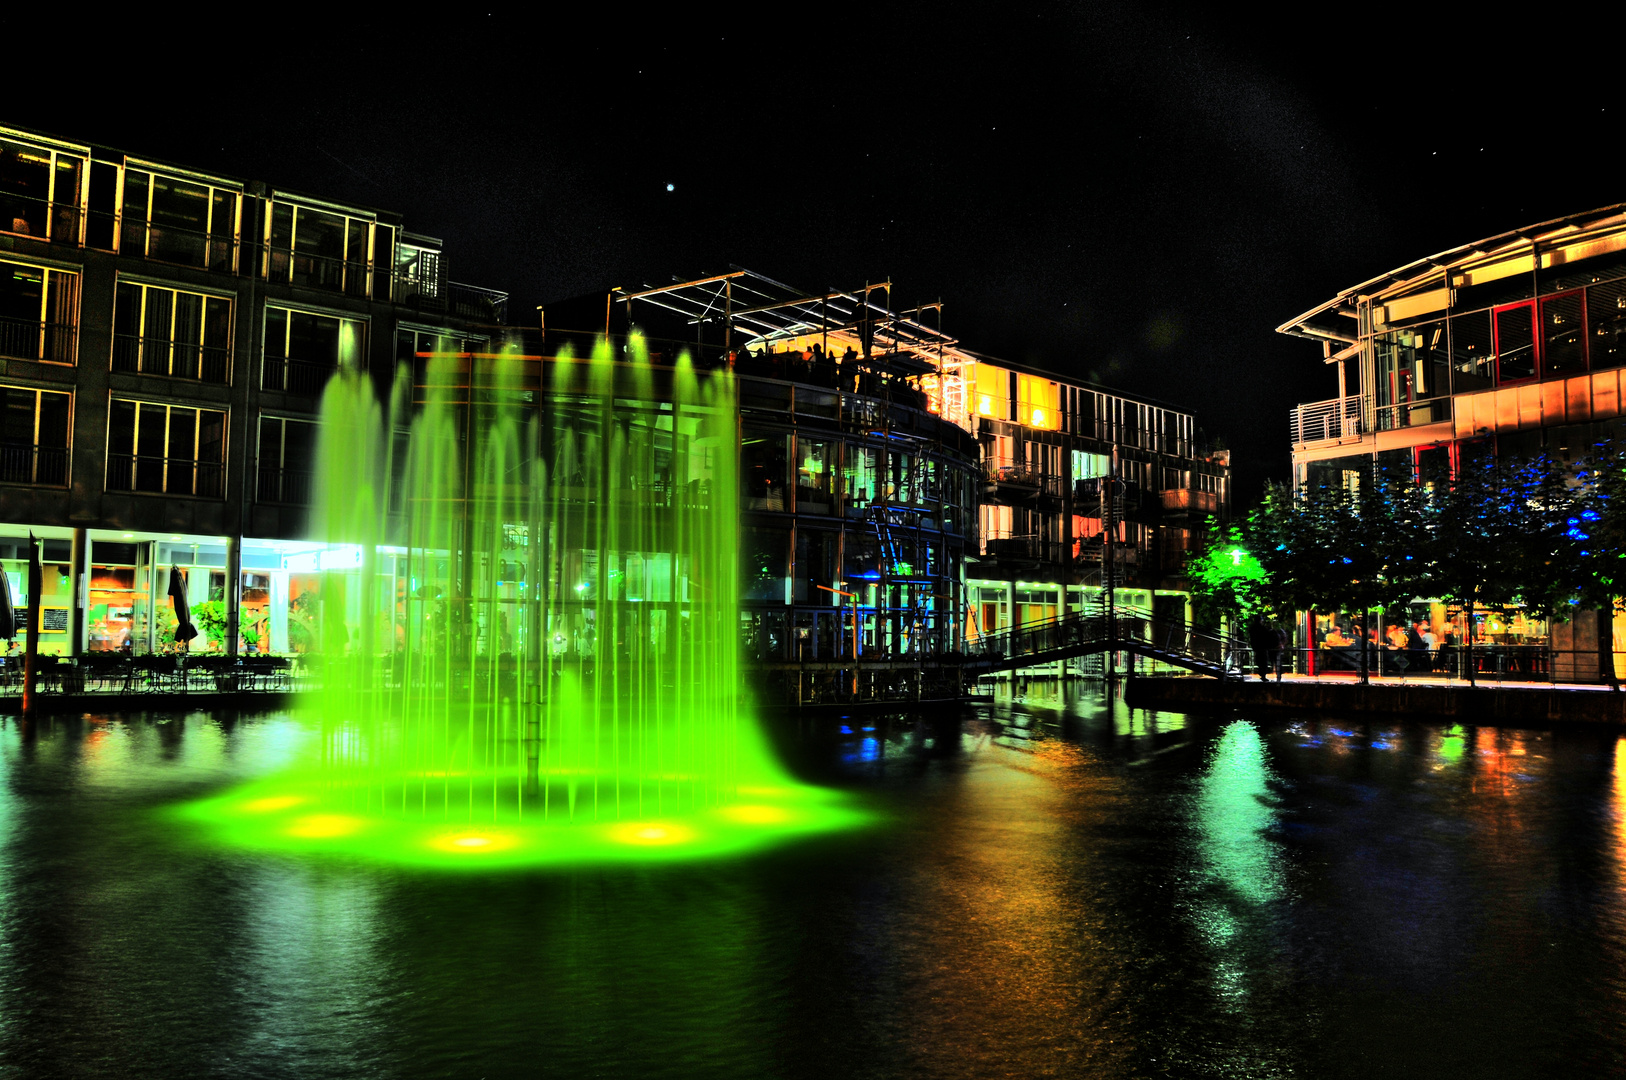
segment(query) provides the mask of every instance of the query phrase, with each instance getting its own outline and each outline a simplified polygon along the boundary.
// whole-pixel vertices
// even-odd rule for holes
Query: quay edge
[[[1370,684],[1300,680],[1268,682],[1190,678],[1133,677],[1127,680],[1123,698],[1130,707],[1194,712],[1241,709],[1358,715],[1379,715],[1453,719],[1465,723],[1497,725],[1597,724],[1626,727],[1626,693],[1604,689],[1519,686],[1482,686],[1378,683]]]

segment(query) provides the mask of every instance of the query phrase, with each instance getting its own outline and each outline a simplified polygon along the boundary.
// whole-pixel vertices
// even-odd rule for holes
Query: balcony
[[[263,464],[257,468],[257,482],[256,501],[261,503],[302,505],[309,504],[313,475],[310,470],[289,469]],[[392,483],[391,496],[392,510],[398,501],[397,485]]]
[[[1363,420],[1363,399],[1359,394],[1300,405],[1290,411],[1292,443],[1296,447],[1355,439],[1367,431],[1368,427]]]
[[[1219,499],[1217,493],[1188,488],[1163,490],[1161,494],[1162,509],[1167,512],[1180,512],[1206,514],[1218,513]]]
[[[112,370],[119,372],[162,375],[218,384],[227,383],[230,364],[230,349],[207,347],[191,342],[161,340],[130,335],[115,335]]]
[[[393,275],[386,269],[372,267],[367,260],[351,260],[296,251],[285,247],[267,245],[264,256],[264,268],[267,279],[273,282],[287,283],[341,294],[359,299],[389,300]]]
[[[262,388],[307,397],[318,397],[337,368],[331,364],[267,355],[264,360]]]
[[[0,317],[0,356],[72,364],[74,359],[77,330],[75,325]]]
[[[67,448],[47,447],[8,441],[0,444],[0,482],[59,487],[66,487],[68,471],[68,452]]]
[[[222,463],[148,455],[110,454],[108,458],[107,491],[130,491],[186,495],[218,499],[222,495],[223,467]]]
[[[986,483],[1005,490],[1014,495],[1044,495],[1060,498],[1063,492],[1063,482],[1061,477],[1045,474],[1020,466],[1001,466],[986,468]]]
[[[143,256],[153,260],[227,273],[235,271],[237,263],[238,243],[234,235],[183,228],[172,224],[155,224],[132,216],[114,215],[114,226],[120,230],[120,253],[127,255]],[[103,219],[105,215],[95,214],[92,222]]]

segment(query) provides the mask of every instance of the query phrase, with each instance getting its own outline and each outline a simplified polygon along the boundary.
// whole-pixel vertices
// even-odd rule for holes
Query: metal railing
[[[353,260],[310,253],[284,247],[266,245],[263,257],[264,273],[268,281],[289,283],[366,299],[373,290],[376,275],[377,294],[374,299],[390,299],[392,274],[390,268],[375,268],[366,260]]]
[[[0,355],[17,358],[67,363],[74,363],[77,329],[76,325],[0,317]]]
[[[1304,404],[1294,407],[1290,414],[1292,443],[1296,445],[1337,440],[1355,437],[1365,432],[1362,416],[1362,395],[1351,395],[1344,397]]]
[[[234,236],[209,233],[168,224],[161,225],[120,214],[116,216],[120,232],[119,249],[121,254],[142,256],[160,261],[222,272],[233,272],[236,268],[238,241]]]
[[[223,492],[223,467],[222,463],[149,455],[114,454],[108,455],[107,491],[130,491],[188,495],[204,498],[220,498]]]
[[[53,203],[44,198],[12,190],[0,193],[0,232],[46,240],[48,230],[53,243],[78,245],[79,241],[81,211],[76,200],[71,202],[60,199]]]
[[[1194,627],[1181,620],[1161,619],[1142,609],[1127,608],[1118,610],[1110,621],[1099,609],[1070,613],[1056,618],[1021,624],[968,639],[967,656],[979,658],[992,670],[1022,667],[1021,659],[1031,657],[1034,664],[1053,662],[1047,655],[1082,655],[1092,644],[1103,648],[1109,643],[1149,658],[1216,676],[1238,673],[1246,652],[1246,642],[1218,632]]]
[[[314,473],[309,470],[287,469],[272,465],[260,465],[257,470],[257,482],[256,501],[263,503],[305,504],[309,503]],[[395,501],[396,492],[392,483],[392,508]]]
[[[0,481],[48,486],[67,486],[69,452],[66,448],[44,447],[28,444],[0,443]]]
[[[1032,489],[1047,495],[1061,497],[1064,489],[1064,479],[1060,476],[1048,474],[1022,466],[990,466],[985,466],[985,479],[994,483]]]
[[[262,379],[262,388],[313,397],[320,395],[327,382],[337,369],[335,365],[292,358],[267,355],[264,359]]]
[[[119,372],[163,375],[225,385],[230,370],[231,352],[229,348],[203,346],[197,343],[149,338],[136,335],[115,335],[112,369]]]

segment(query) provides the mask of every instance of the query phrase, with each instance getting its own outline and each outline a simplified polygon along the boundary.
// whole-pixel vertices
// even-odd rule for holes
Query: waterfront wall
[[[1200,678],[1141,678],[1128,679],[1124,699],[1131,707],[1199,712],[1240,708],[1329,713],[1452,718],[1464,722],[1484,724],[1511,724],[1593,723],[1626,726],[1626,693],[1599,690],[1426,684],[1370,684],[1301,680],[1262,683]]]

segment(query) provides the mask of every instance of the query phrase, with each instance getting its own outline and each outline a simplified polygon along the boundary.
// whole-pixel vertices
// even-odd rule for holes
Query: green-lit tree
[[[1198,625],[1218,627],[1225,618],[1240,626],[1271,608],[1268,592],[1269,578],[1260,561],[1251,551],[1252,541],[1239,523],[1233,522],[1223,526],[1211,523],[1206,530],[1208,540],[1188,564],[1187,571],[1193,593],[1194,618]]]

